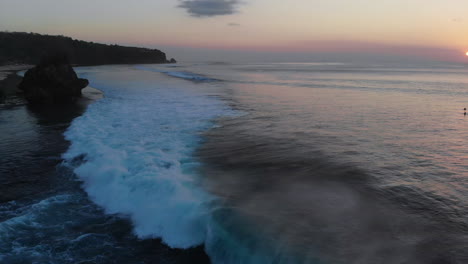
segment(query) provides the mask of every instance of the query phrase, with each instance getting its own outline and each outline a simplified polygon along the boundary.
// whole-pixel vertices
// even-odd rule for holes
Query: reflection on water
[[[63,138],[62,134],[74,118],[82,114],[87,106],[83,101],[78,103],[70,105],[42,106],[30,106],[22,103],[0,109],[0,135],[0,159],[3,163],[0,167],[1,187],[0,202],[20,199],[24,197],[32,198],[36,195],[51,191],[57,178],[50,176],[55,174],[55,166],[61,161],[60,156],[68,147],[68,143]]]
[[[220,98],[246,115],[220,120],[219,127],[204,134],[204,143],[196,153],[201,162],[199,169],[203,187],[221,199],[210,204],[206,251],[218,263],[466,263],[468,238],[467,148],[465,143],[466,119],[463,114],[468,84],[468,73],[464,68],[431,69],[363,67],[341,64],[297,64],[243,65],[219,64],[187,66],[183,70],[223,81],[207,83],[168,79],[158,71],[137,72],[125,66],[87,69],[101,73],[101,85],[114,92],[108,96],[113,108],[95,109],[95,115],[104,117],[117,144],[129,143],[129,127],[134,132],[142,131],[143,139],[154,138],[158,144],[140,141],[140,136],[133,137],[138,143],[130,146],[135,156],[131,162],[111,165],[133,166],[144,160],[146,170],[153,161],[158,165],[162,158],[148,159],[148,154],[154,154],[178,132],[198,121],[196,114],[179,125],[177,116],[202,110],[211,113],[211,105]],[[9,262],[37,260],[39,254],[43,262],[74,259],[104,264],[109,259],[122,263],[183,262],[209,262],[199,247],[185,251],[168,249],[157,240],[138,240],[132,235],[130,223],[115,215],[106,216],[103,210],[91,203],[67,168],[56,167],[68,145],[61,135],[72,119],[84,110],[83,104],[70,107],[35,108],[19,105],[0,110],[0,170],[1,174],[0,213],[0,229],[9,231],[0,235],[0,254]],[[149,192],[147,182],[138,179],[131,189],[131,196],[142,192],[145,198],[162,189],[158,183]],[[128,207],[140,210],[144,223],[154,223],[145,210],[148,203],[137,200]],[[111,155],[101,155],[104,167],[114,161]],[[202,107],[189,107],[195,99],[207,103]],[[114,187],[115,174],[103,185]],[[117,192],[115,198],[133,201]],[[95,137],[109,139],[96,130]],[[136,80],[124,77],[136,75],[143,78]],[[22,200],[26,196],[36,200],[31,202]],[[96,128],[103,128],[102,123],[96,122]],[[215,100],[205,101],[205,94]],[[173,145],[184,148],[186,143]],[[175,213],[171,209],[164,217]],[[161,130],[169,136],[164,139]],[[129,108],[122,108],[125,101]]]
[[[67,149],[69,144],[64,139],[62,135],[73,119],[84,112],[88,104],[95,100],[102,98],[103,93],[90,87],[83,89],[83,97],[72,104],[56,105],[29,105],[20,97],[12,97],[4,104],[0,106],[0,159],[2,163],[0,170],[1,179],[0,186],[2,190],[0,194],[0,203],[25,197],[31,198],[38,194],[51,191],[54,187],[53,181],[59,180],[49,175],[55,175],[55,166],[61,161],[60,156]]]
[[[466,138],[468,124],[463,112],[468,85],[468,72],[464,69],[415,69],[409,70],[332,68],[337,66],[321,66],[317,69],[302,65],[288,65],[284,68],[273,65],[260,67],[251,65],[236,68],[235,78],[219,69],[215,70],[218,79],[235,80],[224,84],[229,89],[233,106],[249,114],[243,117],[221,121],[221,127],[207,134],[207,143],[197,154],[209,165],[202,171],[206,176],[205,186],[212,192],[223,198],[226,205],[253,222],[255,228],[269,234],[285,248],[305,254],[305,260],[318,253],[322,260],[343,263],[464,263],[468,241],[468,174]]]

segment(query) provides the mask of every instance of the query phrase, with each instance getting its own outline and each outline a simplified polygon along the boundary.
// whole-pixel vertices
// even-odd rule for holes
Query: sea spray
[[[210,211],[209,207],[214,198],[197,187],[197,176],[194,169],[199,165],[190,155],[202,140],[198,133],[213,126],[212,120],[219,116],[232,114],[221,101],[190,88],[182,88],[171,81],[156,78],[154,74],[126,69],[122,71],[107,71],[102,68],[96,72],[85,72],[92,85],[105,93],[105,98],[91,105],[83,116],[76,119],[65,134],[67,140],[72,143],[69,149],[63,156],[69,163],[76,157],[84,157],[84,162],[76,167],[74,171],[83,182],[83,186],[92,200],[104,208],[109,213],[126,215],[133,221],[135,234],[141,238],[160,238],[171,247],[188,248],[204,243],[206,238],[206,226]]]
[[[319,264],[317,260],[311,258],[307,259],[291,249],[288,245],[285,245],[279,241],[275,240],[273,236],[264,230],[264,228],[253,222],[239,212],[236,208],[222,207],[212,212],[208,227],[207,238],[205,244],[205,250],[213,263],[234,264],[240,263],[245,264],[273,263],[284,264],[296,264],[300,263]]]
[[[76,119],[65,134],[71,145],[69,149],[63,156],[69,166],[74,167],[74,172],[83,182],[83,186],[91,199],[108,213],[126,216],[132,221],[135,235],[144,239],[157,237],[172,248],[189,248],[203,244],[213,263],[300,263],[288,251],[266,237],[234,210],[227,208],[218,198],[201,188],[199,163],[193,154],[203,141],[200,133],[215,127],[213,120],[220,117],[241,115],[227,107],[223,101],[212,94],[204,92],[200,84],[166,77],[160,73],[138,69],[100,67],[84,69],[79,74],[91,80],[91,85],[103,91],[106,97],[89,106],[85,114]]]
[[[314,263],[318,255],[324,263],[466,263],[466,188],[460,180],[466,174],[463,115],[458,111],[464,107],[459,95],[466,93],[466,71],[423,69],[414,71],[408,68],[384,70],[356,67],[329,69],[311,67],[300,71],[278,64],[262,68],[253,65],[223,67],[219,65],[190,67],[177,66],[187,72],[203,72],[225,81],[212,83],[187,81],[169,77],[157,72],[137,73],[134,68],[118,66],[89,68],[80,72],[89,74],[101,88],[123,82],[128,84],[128,91],[109,88],[106,99],[118,101],[133,100],[141,102],[140,96],[131,96],[130,90],[140,91],[142,86],[174,91],[182,96],[192,93],[202,96],[209,94],[216,103],[220,94],[237,108],[249,110],[249,116],[221,121],[220,127],[203,134],[204,141],[195,144],[197,160],[193,160],[191,150],[181,162],[183,174],[207,201],[200,208],[207,211],[202,217],[205,234],[204,247],[214,263]],[[34,201],[21,201],[0,205],[3,231],[0,237],[0,263],[75,263],[79,262],[108,263],[110,259],[119,263],[149,263],[158,262],[181,263],[208,263],[204,253],[200,262],[194,259],[200,248],[189,250],[170,250],[155,240],[136,239],[129,222],[118,215],[103,215],[101,209],[90,202],[73,177],[59,173],[59,183],[54,183],[52,197],[64,197],[56,202],[47,195]],[[113,165],[127,178],[131,171],[125,161],[132,155],[126,152],[116,152]],[[29,141],[31,131],[46,135],[58,127],[43,122],[41,115],[30,120],[39,124],[38,129],[23,129]],[[84,153],[66,161],[66,165],[74,169],[85,165],[94,155]],[[198,178],[211,182],[215,188],[204,187],[212,196],[198,188]],[[51,177],[45,175],[29,185],[36,189],[41,181],[50,184]],[[24,194],[28,188],[4,185],[8,191]],[[204,160],[200,152],[204,148],[217,159]],[[89,132],[88,141],[100,132],[111,136],[108,130]],[[166,160],[157,158],[159,167],[172,167]],[[21,161],[30,156],[35,145],[31,143]],[[14,176],[37,179],[37,173]],[[50,137],[36,137],[51,146]],[[186,110],[178,106],[170,109],[169,113]],[[189,258],[178,261],[174,258],[187,253]],[[216,168],[212,173],[206,173],[199,168]],[[139,156],[134,163],[145,161],[147,157]],[[4,172],[16,168],[3,164]],[[32,219],[34,224],[23,225],[22,221]],[[146,150],[147,146],[134,144],[135,148]],[[134,114],[118,110],[116,115]],[[30,122],[23,117],[15,121],[25,123]],[[290,258],[299,252],[300,261]],[[16,149],[19,145],[14,140],[10,145]],[[153,230],[142,231],[155,237]],[[118,129],[126,124],[112,124]],[[163,68],[168,66],[155,65],[151,68]],[[144,224],[133,222],[135,228]],[[69,195],[71,189],[79,194]],[[172,252],[169,258],[164,252]],[[33,161],[32,166],[41,167]]]

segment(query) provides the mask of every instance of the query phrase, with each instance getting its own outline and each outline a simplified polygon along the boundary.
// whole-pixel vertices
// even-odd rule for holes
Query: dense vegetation
[[[69,37],[59,36],[44,35],[33,33],[9,32],[0,32],[0,65],[13,64],[37,64],[41,59],[52,54],[66,54],[72,64],[81,65],[121,64],[167,63],[166,55],[159,50],[153,49],[120,46],[116,45],[109,45],[83,41],[73,39]],[[171,62],[176,62],[172,59]]]

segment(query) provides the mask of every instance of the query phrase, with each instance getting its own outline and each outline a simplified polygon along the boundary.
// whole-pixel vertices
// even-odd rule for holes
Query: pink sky
[[[124,44],[154,47],[184,47],[194,50],[198,48],[222,50],[318,53],[361,53],[409,56],[456,62],[468,62],[468,58],[465,54],[468,50],[468,5],[467,0],[334,0],[241,0],[141,0],[136,3],[123,0],[78,1],[34,0],[1,0],[0,5],[0,30],[21,31],[67,35],[75,38],[98,42]]]

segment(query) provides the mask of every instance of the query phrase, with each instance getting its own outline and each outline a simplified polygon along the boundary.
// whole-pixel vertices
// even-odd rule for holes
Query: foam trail
[[[297,263],[288,253],[266,238],[248,223],[235,211],[225,208],[219,199],[199,188],[197,172],[200,166],[193,157],[194,152],[201,142],[199,132],[207,130],[215,125],[211,122],[216,117],[240,114],[231,110],[219,99],[204,93],[201,85],[196,83],[188,83],[139,70],[124,69],[117,67],[102,67],[98,68],[81,69],[80,75],[89,79],[92,86],[105,92],[105,97],[89,107],[86,113],[74,121],[65,135],[71,142],[71,148],[63,155],[68,165],[74,167],[74,172],[84,182],[83,186],[91,199],[111,214],[120,214],[128,216],[132,221],[135,234],[141,238],[159,238],[167,245],[177,248],[188,248],[204,244],[206,252],[214,263]]]
[[[70,165],[78,157],[85,157],[83,163],[75,168],[75,172],[84,183],[84,188],[93,201],[104,208],[107,212],[128,215],[134,224],[134,233],[141,238],[160,238],[170,247],[187,248],[202,244],[206,238],[206,226],[213,197],[200,190],[197,186],[197,178],[193,170],[198,165],[191,155],[201,139],[197,133],[213,126],[211,120],[222,115],[229,114],[229,110],[217,99],[189,89],[180,88],[162,80],[154,81],[155,76],[143,72],[126,69],[121,72],[117,70],[106,72],[104,68],[85,74],[93,86],[105,92],[105,98],[91,105],[83,116],[76,118],[64,136],[71,142],[71,148],[63,155]]]
[[[185,71],[173,71],[163,70],[146,66],[135,66],[134,68],[136,69],[153,72],[163,73],[168,75],[172,77],[180,78],[188,80],[197,81],[211,82],[212,81],[219,81],[219,80],[211,78],[197,74]],[[170,67],[172,66],[168,66],[166,67]]]

